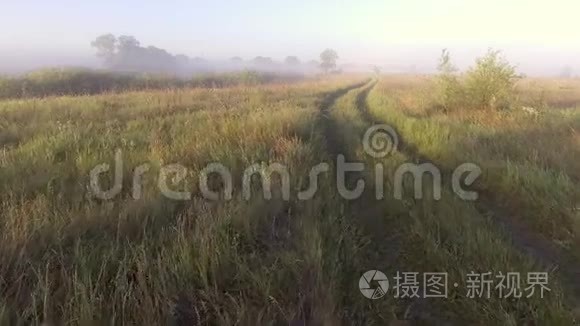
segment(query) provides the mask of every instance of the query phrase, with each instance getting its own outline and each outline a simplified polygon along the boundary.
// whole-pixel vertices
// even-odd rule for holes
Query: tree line
[[[183,78],[183,76],[192,76],[192,67],[202,65],[205,61],[200,58],[190,58],[185,55],[173,55],[165,50],[152,46],[144,47],[135,37],[123,35],[118,37],[111,34],[98,36],[91,44],[107,69],[103,70],[95,70],[83,68],[51,68],[34,71],[20,76],[0,77],[0,99],[14,99],[66,95],[90,95],[108,92],[195,87],[225,87],[237,85],[248,85],[264,83],[277,79],[287,79],[292,77],[275,75],[274,73],[249,70],[225,73],[204,73],[193,77]],[[333,49],[327,49],[320,54],[320,62],[314,61],[305,64],[315,66],[326,73],[336,72],[338,54]],[[250,61],[256,66],[266,67],[276,64],[271,58],[259,56]],[[298,56],[287,56],[283,63],[291,68],[302,64]],[[245,63],[241,57],[232,57],[231,62],[237,64]]]
[[[91,42],[91,46],[95,48],[97,56],[101,59],[105,67],[110,70],[130,72],[177,73],[190,70],[196,65],[204,64],[205,60],[201,58],[190,58],[184,54],[173,55],[163,49],[152,46],[144,47],[135,37],[124,35],[117,37],[112,34],[106,34],[98,37]],[[333,72],[336,68],[336,63],[339,57],[336,51],[331,49],[326,49],[320,55],[320,62],[313,60],[304,64],[308,66],[319,68],[326,73]],[[247,62],[240,57],[231,57],[230,62],[235,65],[240,65],[247,63],[260,67],[276,66],[276,62],[271,57],[258,56]],[[283,63],[288,67],[297,67],[303,64],[297,56],[290,55],[286,57]]]

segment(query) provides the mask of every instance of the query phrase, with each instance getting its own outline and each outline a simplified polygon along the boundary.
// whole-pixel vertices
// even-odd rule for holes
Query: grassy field
[[[508,111],[459,110],[447,112],[437,110],[433,78],[413,76],[338,76],[288,83],[208,89],[154,90],[97,95],[6,100],[0,102],[0,324],[95,325],[109,324],[232,325],[572,325],[577,323],[580,294],[580,189],[580,82],[573,80],[522,80],[517,84],[518,104]],[[548,273],[550,292],[520,298],[468,297],[468,273]],[[448,273],[449,291],[446,298],[394,298],[393,277],[399,272]],[[401,164],[430,162],[442,170],[441,197],[437,200],[428,186],[422,199],[413,198],[413,179],[403,178],[401,199],[397,199],[395,176]],[[385,158],[369,156],[362,141],[369,127],[387,123],[398,134],[399,146]],[[460,163],[476,163],[484,173],[471,188],[480,194],[476,201],[461,200],[454,192],[450,174]],[[99,199],[91,188],[91,171],[100,164],[110,164],[111,171],[100,178],[102,189],[114,185],[115,155],[122,157],[120,192],[107,200]],[[367,270],[380,270],[389,277],[391,289],[382,299],[369,300],[360,293],[359,280]],[[364,193],[351,200],[342,198],[337,178],[339,154],[350,162],[364,163],[364,169],[346,176],[346,187],[353,190],[360,179],[365,181]],[[210,163],[220,163],[232,173],[232,194],[225,180],[209,176],[210,189],[220,192],[218,200],[207,200],[199,180]],[[166,180],[172,190],[188,193],[186,200],[170,199],[158,186],[167,165],[181,165],[182,177],[175,173]],[[329,169],[315,180],[318,190],[306,199],[300,194],[313,185],[312,168],[326,162]],[[135,169],[145,166],[139,196],[135,196]],[[270,171],[276,162],[288,167],[288,178]],[[272,184],[272,198],[265,199],[262,180]],[[244,180],[246,168],[254,166],[257,175]],[[376,178],[377,163],[385,170]],[[431,185],[437,181],[427,177],[424,183]]]

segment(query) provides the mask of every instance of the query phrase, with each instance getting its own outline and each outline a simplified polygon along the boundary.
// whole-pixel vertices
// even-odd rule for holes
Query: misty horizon
[[[338,49],[339,57],[338,64],[342,67],[356,67],[355,70],[363,72],[370,71],[370,67],[377,66],[387,73],[432,73],[436,71],[437,61],[442,49],[446,48],[450,50],[456,63],[460,70],[466,70],[478,56],[482,56],[490,48],[501,50],[508,60],[516,65],[520,72],[532,76],[559,76],[564,68],[571,68],[575,76],[580,75],[580,53],[569,53],[539,49],[509,49],[498,47],[481,47],[469,49],[455,49],[451,47],[439,47],[433,46],[419,49],[405,48],[392,48],[390,53],[382,60],[356,61],[345,58]],[[94,69],[104,69],[103,63],[95,56],[94,51],[83,53],[61,53],[49,52],[11,53],[7,51],[0,52],[0,73],[18,74],[49,67],[84,67]],[[221,56],[197,56],[187,55],[191,58],[201,58],[206,60],[210,63],[217,64],[228,62],[233,57],[239,57],[248,62],[259,56],[270,57],[276,62],[283,63],[285,57],[281,56],[277,57],[257,53],[254,57],[243,57],[232,53],[231,57]],[[319,59],[316,54],[309,57],[298,57],[302,63]]]
[[[346,3],[336,6],[326,1],[311,2],[302,0],[283,5],[254,0],[243,3],[188,3],[173,1],[166,4],[130,1],[119,3],[111,1],[79,5],[67,0],[48,3],[37,1],[0,4],[5,17],[0,23],[3,33],[0,37],[0,73],[20,73],[44,67],[61,66],[103,67],[90,43],[101,34],[132,35],[144,46],[155,46],[174,55],[182,54],[192,58],[203,58],[217,65],[235,56],[249,61],[261,55],[282,63],[287,56],[296,56],[303,62],[319,59],[320,52],[326,48],[335,49],[339,55],[338,65],[366,72],[371,66],[380,66],[384,72],[434,73],[441,49],[448,48],[457,66],[463,71],[490,48],[499,49],[523,74],[534,75],[558,76],[565,67],[576,75],[580,70],[580,46],[577,42],[574,14],[580,7],[571,0],[543,1],[514,1],[507,3],[497,0],[484,2],[446,0],[435,3],[419,0],[402,3],[368,0]],[[24,13],[32,24],[22,25]]]

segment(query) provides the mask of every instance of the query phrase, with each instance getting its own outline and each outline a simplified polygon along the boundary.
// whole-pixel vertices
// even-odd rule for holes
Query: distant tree
[[[437,67],[439,73],[436,79],[437,85],[437,95],[439,103],[444,111],[447,111],[458,108],[465,104],[464,89],[460,83],[457,75],[458,69],[452,64],[450,52],[446,49],[443,49]]]
[[[118,41],[118,47],[119,51],[125,51],[135,49],[140,47],[140,42],[133,36],[121,35],[123,36],[119,36]]]
[[[285,64],[290,65],[296,65],[300,64],[300,60],[295,56],[287,56],[285,60]]]
[[[175,56],[175,59],[177,63],[184,66],[188,64],[189,64],[190,58],[188,56],[181,54]]]
[[[380,75],[381,73],[381,69],[380,67],[375,65],[374,67],[373,65],[373,71],[376,75]]]
[[[325,49],[320,55],[321,62],[320,67],[325,71],[323,72],[327,73],[336,68],[336,61],[337,61],[339,57],[336,51],[332,49]]]
[[[97,49],[97,56],[104,59],[106,65],[111,65],[116,53],[117,44],[117,40],[115,36],[111,34],[107,34],[97,37],[92,43],[91,41],[91,46]]]
[[[198,64],[203,64],[207,63],[207,60],[201,57],[194,57],[191,61]]]
[[[146,48],[141,46],[139,41],[135,37],[124,35],[117,38],[113,35],[107,34],[98,37],[90,44],[97,49],[97,56],[104,59],[106,66],[111,69],[127,71],[142,72],[176,72],[180,63],[186,63],[186,56],[173,56],[165,50],[152,46]]]
[[[124,70],[131,71],[135,70],[137,71],[143,69],[142,65],[146,60],[145,58],[147,49],[140,48],[140,42],[136,38],[132,36],[123,35],[118,37],[117,52],[115,59],[113,64],[114,68]]]
[[[565,78],[572,78],[573,76],[573,68],[570,66],[568,65],[563,67],[561,73],[560,72],[560,77]]]
[[[453,65],[451,61],[451,57],[450,53],[448,49],[443,49],[437,66],[438,70],[441,74],[451,75],[456,73],[458,69]]]
[[[267,57],[257,56],[258,57],[254,58],[253,62],[256,64],[262,65],[266,65],[273,64],[273,60],[271,58]]]
[[[231,58],[230,61],[234,63],[242,63],[243,61],[243,59],[242,58],[238,56],[235,56]]]

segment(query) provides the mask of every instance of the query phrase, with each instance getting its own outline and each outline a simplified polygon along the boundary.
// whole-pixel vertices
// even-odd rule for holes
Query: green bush
[[[500,51],[490,49],[485,56],[477,59],[475,66],[469,69],[466,74],[465,87],[471,106],[475,108],[488,109],[498,109],[509,108],[513,102],[515,97],[515,89],[514,91],[515,82],[519,77],[516,72],[516,68],[503,58]]]
[[[516,68],[503,58],[500,51],[490,49],[484,56],[477,59],[475,65],[467,70],[463,76],[457,74],[457,69],[451,62],[450,55],[447,50],[443,50],[438,67],[439,73],[437,80],[437,101],[442,108],[446,111],[461,108],[484,109],[500,109],[509,108],[515,100],[515,82],[519,77],[516,72]]]

